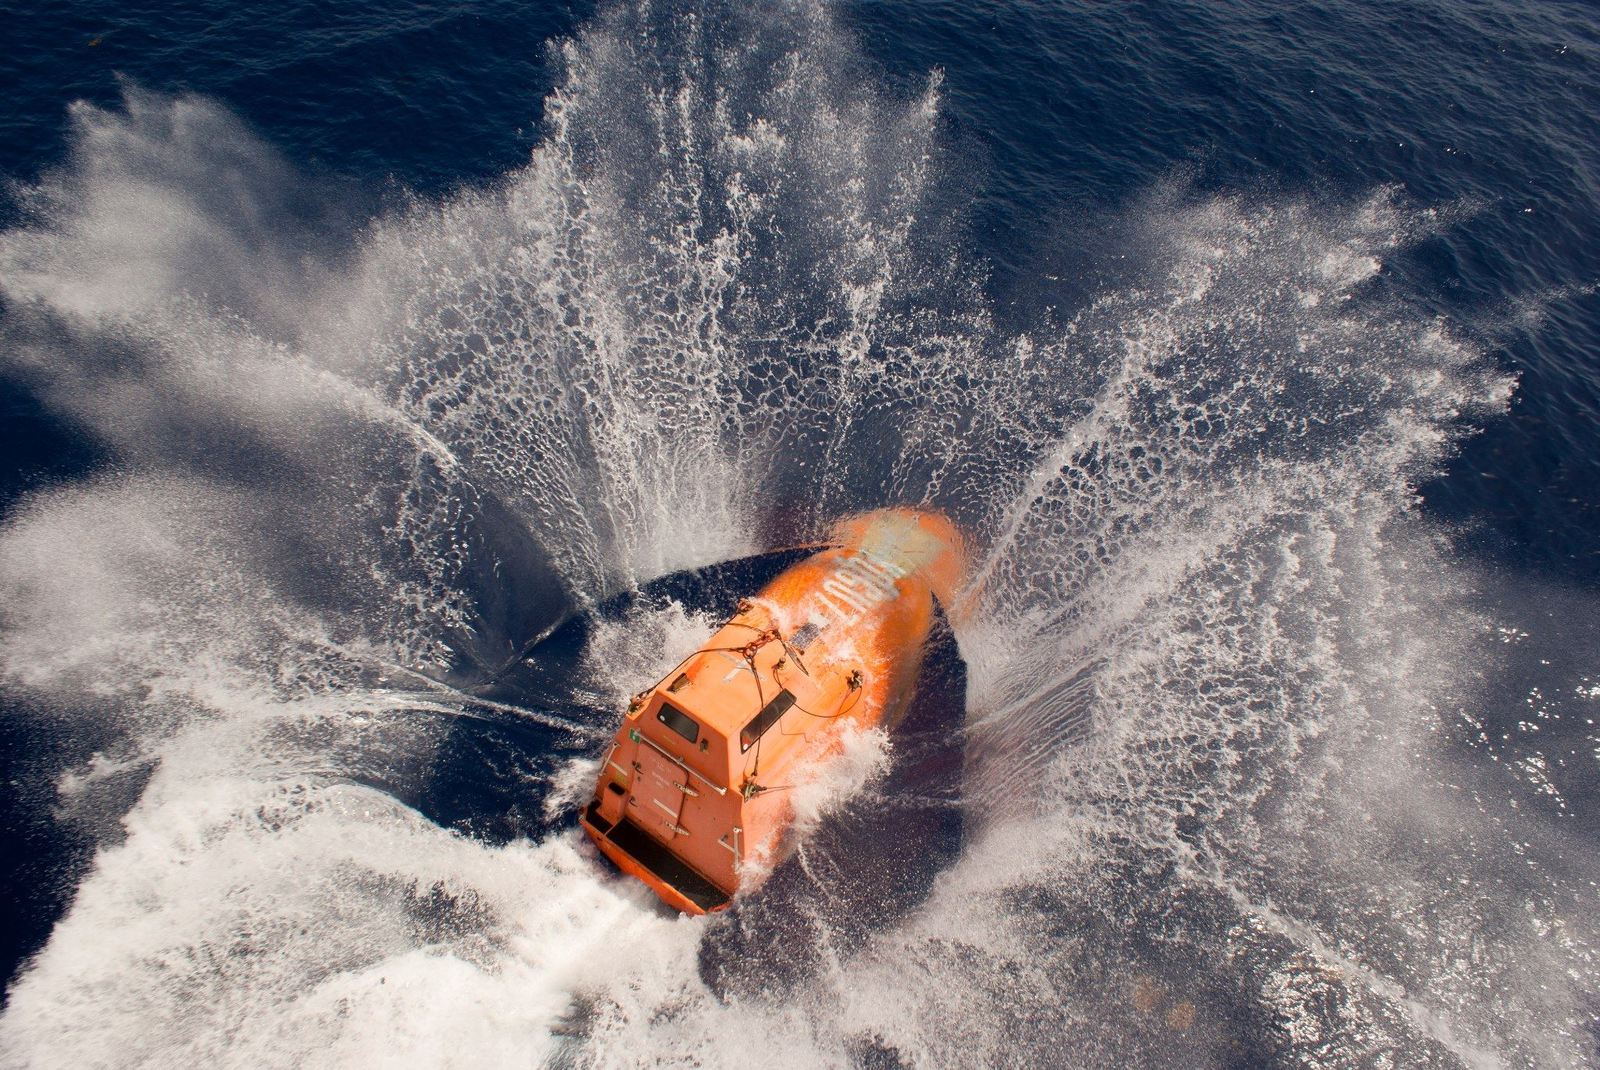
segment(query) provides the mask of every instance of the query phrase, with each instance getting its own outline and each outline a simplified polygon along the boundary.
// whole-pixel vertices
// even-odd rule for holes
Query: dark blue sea
[[[7,10],[0,144],[0,1064],[6,1066],[1579,1067],[1600,1064],[1600,8],[1566,0],[1403,0],[1381,4],[978,2],[259,3],[23,2]],[[715,918],[680,918],[602,863],[575,827],[618,713],[753,589],[844,515],[900,503],[944,511],[970,539],[968,587],[930,648],[905,730],[862,735],[796,802],[806,834],[764,887]]]

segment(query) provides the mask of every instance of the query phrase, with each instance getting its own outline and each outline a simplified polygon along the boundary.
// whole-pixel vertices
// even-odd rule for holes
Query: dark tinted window
[[[695,743],[699,736],[700,727],[697,722],[670,704],[663,704],[657,714],[657,719],[689,742]]]
[[[795,705],[795,698],[788,690],[782,690],[740,732],[741,752],[747,750],[791,708]]]

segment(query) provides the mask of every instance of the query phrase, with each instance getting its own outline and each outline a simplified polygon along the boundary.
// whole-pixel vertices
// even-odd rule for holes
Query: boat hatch
[[[747,751],[796,703],[795,696],[785,688],[767,704],[740,732],[741,752]]]

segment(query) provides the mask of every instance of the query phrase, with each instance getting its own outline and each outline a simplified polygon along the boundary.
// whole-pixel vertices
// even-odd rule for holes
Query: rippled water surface
[[[0,259],[0,639],[7,973],[0,1050],[4,1065],[1579,1066],[1597,1064],[1600,517],[1600,18],[1582,4],[968,4],[248,5],[213,11],[87,3],[24,12],[6,67]],[[602,865],[574,825],[620,705],[710,633],[722,611],[845,513],[898,502],[944,510],[973,538],[974,574],[926,666],[906,732],[863,736],[801,802],[807,845],[765,889],[718,918],[680,919]]]

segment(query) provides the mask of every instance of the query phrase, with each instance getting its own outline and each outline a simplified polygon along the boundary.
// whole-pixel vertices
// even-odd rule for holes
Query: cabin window
[[[663,704],[657,714],[657,719],[690,743],[696,742],[699,737],[700,727],[697,722],[670,704]]]
[[[746,751],[790,709],[795,705],[796,700],[792,693],[784,689],[773,699],[742,729],[740,734],[741,752]]]

